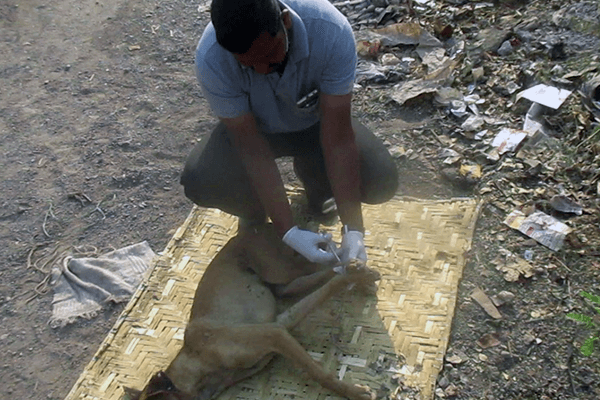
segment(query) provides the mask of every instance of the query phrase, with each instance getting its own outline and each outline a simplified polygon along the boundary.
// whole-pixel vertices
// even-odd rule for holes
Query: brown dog
[[[141,392],[127,389],[129,396],[135,400],[207,400],[215,397],[231,385],[258,372],[278,353],[284,356],[301,368],[313,379],[339,395],[355,400],[372,400],[375,396],[368,388],[341,381],[325,371],[288,332],[312,310],[334,294],[344,290],[349,284],[372,285],[379,275],[363,266],[347,266],[345,274],[335,274],[332,268],[310,263],[283,244],[269,224],[252,231],[239,234],[227,243],[206,269],[196,291],[190,318],[185,334],[183,347],[165,371],[156,373]],[[317,288],[285,311],[277,315],[278,300],[287,295],[304,293]]]

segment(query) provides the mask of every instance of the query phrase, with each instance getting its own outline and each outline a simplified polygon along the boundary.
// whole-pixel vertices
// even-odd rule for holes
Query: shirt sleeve
[[[210,43],[210,38],[203,35],[196,50],[196,56],[195,60],[197,80],[205,97],[209,103],[211,108],[216,115],[221,118],[234,118],[250,112],[250,106],[248,94],[244,92],[242,86],[243,78],[239,69],[228,60],[229,55],[215,43]]]
[[[333,95],[344,95],[352,92],[355,79],[357,56],[354,36],[351,28],[349,24],[345,24],[342,29],[337,31],[334,36],[336,39],[329,48],[326,65],[323,71],[320,88],[322,93]]]

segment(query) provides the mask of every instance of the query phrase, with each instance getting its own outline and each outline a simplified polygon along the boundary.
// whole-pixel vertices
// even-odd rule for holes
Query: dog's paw
[[[376,393],[367,386],[361,385],[352,385],[352,393],[348,393],[347,396],[350,400],[376,400]]]
[[[368,267],[362,262],[358,260],[351,260],[345,268],[345,273],[353,280],[357,282],[372,283],[380,279],[380,273]]]

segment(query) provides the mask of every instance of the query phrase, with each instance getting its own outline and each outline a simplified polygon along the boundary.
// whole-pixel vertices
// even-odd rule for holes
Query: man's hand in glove
[[[367,256],[364,243],[364,235],[361,231],[355,230],[349,230],[344,226],[341,246],[342,252],[341,260],[342,264],[347,265],[351,260],[355,259],[366,264],[367,260]]]
[[[331,241],[331,236],[300,229],[296,226],[293,226],[283,237],[282,241],[307,259],[312,262],[324,264],[330,264],[337,260],[335,254],[327,250],[328,249],[328,245]]]

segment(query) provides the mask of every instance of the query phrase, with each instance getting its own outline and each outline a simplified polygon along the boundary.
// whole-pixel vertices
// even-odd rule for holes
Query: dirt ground
[[[193,49],[208,19],[205,1],[175,0],[55,0],[0,0],[0,147],[1,151],[0,214],[0,379],[4,384],[2,399],[63,399],[121,312],[123,305],[110,305],[100,316],[58,329],[49,328],[52,294],[49,284],[49,269],[66,254],[98,254],[147,239],[155,252],[161,251],[192,208],[177,180],[187,155],[197,141],[209,133],[216,122],[199,90],[193,71]],[[565,320],[564,313],[576,309],[590,311],[576,294],[581,289],[597,293],[600,265],[598,248],[585,241],[554,255],[502,224],[505,210],[491,205],[484,207],[461,286],[448,356],[453,356],[440,375],[438,395],[461,399],[597,399],[600,395],[600,365],[597,358],[583,358],[576,348],[587,335],[580,325]],[[478,187],[449,181],[437,155],[442,146],[440,136],[452,137],[448,117],[427,98],[400,105],[377,97],[377,88],[358,92],[355,113],[391,146],[408,151],[397,158],[401,173],[399,194],[420,198],[444,198],[479,195]],[[520,253],[523,248],[534,250],[538,267],[533,276],[508,283],[492,262],[504,247]],[[476,286],[491,295],[506,289],[516,295],[512,303],[500,307],[504,319],[494,321],[468,296]],[[598,237],[598,203],[587,204],[592,224],[580,223],[589,238]],[[286,183],[296,181],[286,160],[280,164]],[[481,345],[483,336],[494,339],[491,346]]]

